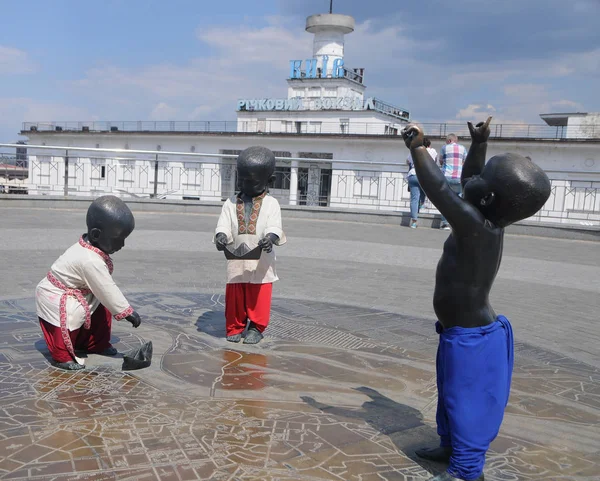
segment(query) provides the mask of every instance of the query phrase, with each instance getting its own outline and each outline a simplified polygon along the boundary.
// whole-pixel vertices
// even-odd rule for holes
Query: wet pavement
[[[129,373],[121,371],[121,354],[113,359],[90,354],[85,372],[69,373],[50,367],[31,299],[0,303],[1,339],[0,479],[87,480],[139,479],[274,480],[419,480],[443,467],[423,462],[413,456],[414,447],[436,442],[434,423],[436,396],[433,361],[437,342],[430,329],[416,329],[417,320],[386,312],[323,303],[276,300],[267,336],[259,346],[232,345],[224,340],[222,296],[138,293],[128,297],[148,322],[143,329],[133,330],[119,323],[114,330],[114,344],[122,354],[151,339],[155,349],[151,368]],[[486,473],[489,480],[552,480],[550,473],[561,473],[561,479],[592,479],[598,473],[597,452],[600,440],[600,371],[592,367],[519,342],[512,394],[503,428],[488,457]],[[355,318],[374,317],[386,328],[372,338],[334,326],[339,317]]]
[[[219,275],[197,273],[209,279],[195,290],[169,290],[169,281],[186,268],[174,255],[166,257],[174,271],[160,280],[148,272],[142,281],[130,280],[127,298],[145,320],[138,330],[125,323],[114,323],[113,342],[120,354],[112,358],[89,354],[84,372],[65,372],[52,367],[36,318],[33,297],[24,297],[4,278],[5,294],[0,303],[0,479],[45,480],[358,480],[425,480],[445,467],[415,458],[414,448],[438,442],[435,430],[436,389],[434,360],[437,340],[430,311],[418,316],[418,297],[408,309],[376,307],[370,301],[361,306],[361,296],[372,301],[375,292],[389,287],[345,278],[340,284],[340,293],[354,282],[354,303],[327,290],[328,301],[317,283],[312,298],[300,299],[289,288],[275,289],[271,321],[264,340],[257,347],[225,342],[222,287]],[[589,359],[584,338],[599,336],[598,324],[581,334],[582,354],[569,354],[571,348],[559,350],[560,338],[551,346],[536,337],[536,330],[522,327],[517,314],[516,360],[510,401],[500,433],[488,454],[485,471],[487,481],[540,480],[587,481],[600,479],[600,367]],[[151,339],[155,353],[150,368],[129,372],[121,371],[122,354]],[[582,317],[588,315],[573,295],[570,310]],[[584,287],[580,289],[592,308],[598,294]],[[552,240],[539,240],[541,249],[554,257]],[[41,267],[56,253],[36,251]],[[116,264],[116,270],[135,265],[136,257]],[[429,276],[429,272],[414,272],[415,286]],[[292,272],[283,268],[280,273],[282,286]],[[394,226],[400,237],[410,230]],[[510,292],[500,285],[500,300]],[[390,283],[389,273],[384,270],[379,275]],[[298,273],[305,259],[292,266]],[[441,237],[439,231],[422,235]],[[37,271],[29,274],[37,284]],[[514,237],[514,243],[529,241]]]

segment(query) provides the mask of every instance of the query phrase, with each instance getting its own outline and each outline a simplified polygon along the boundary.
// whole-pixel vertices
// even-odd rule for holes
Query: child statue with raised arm
[[[542,169],[525,157],[509,153],[495,156],[485,163],[491,117],[475,126],[468,122],[472,143],[463,167],[461,179],[463,190],[462,198],[453,191],[423,145],[423,131],[413,124],[403,130],[402,135],[411,152],[419,182],[427,196],[449,223],[452,231],[444,244],[442,255],[437,267],[433,305],[438,321],[436,325],[439,341],[436,365],[438,396],[436,420],[440,443],[438,448],[417,450],[417,455],[426,459],[449,462],[448,470],[430,481],[482,480],[486,452],[498,433],[508,401],[513,367],[513,335],[511,325],[506,317],[495,313],[489,301],[489,294],[501,262],[505,227],[534,214],[543,206],[550,194],[550,181]]]

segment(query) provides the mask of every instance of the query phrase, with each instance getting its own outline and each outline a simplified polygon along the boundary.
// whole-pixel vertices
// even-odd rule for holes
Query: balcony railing
[[[9,157],[18,145],[12,144],[0,144],[0,157],[4,153],[9,163],[0,165],[0,193],[40,195],[96,197],[100,195],[111,194],[122,197],[209,201],[219,202],[234,194],[236,183],[235,154],[182,153],[161,151],[147,151],[28,145],[25,157]],[[269,192],[284,205],[289,205],[396,212],[409,210],[410,196],[407,185],[405,164],[326,159],[277,157],[275,181]],[[552,193],[545,206],[529,220],[600,226],[600,183],[597,171],[570,172],[566,171],[546,171],[552,182]],[[424,213],[438,213],[433,205],[426,203]]]
[[[76,132],[158,132],[223,133],[262,133],[287,135],[306,134],[398,136],[406,123],[390,123],[358,122],[353,120],[327,121],[249,120],[241,119],[229,121],[91,121],[24,122],[22,128],[23,135],[33,131]],[[491,124],[491,139],[538,139],[542,140],[581,139],[600,139],[600,125],[592,125],[568,127],[564,126],[550,126],[543,124]],[[452,133],[463,138],[470,138],[468,128],[466,123],[419,123],[430,137],[443,138]]]

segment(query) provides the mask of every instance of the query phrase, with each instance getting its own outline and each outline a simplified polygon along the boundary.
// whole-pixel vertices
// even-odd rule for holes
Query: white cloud
[[[305,33],[301,33],[296,29],[290,29],[285,19],[281,17],[267,17],[269,25],[263,28],[237,27],[216,27],[208,29],[198,29],[196,33],[199,40],[215,48],[222,66],[234,67],[246,64],[270,64],[277,68],[287,64],[288,59],[310,58],[312,36]]]
[[[178,109],[174,108],[163,102],[160,102],[153,108],[150,114],[150,120],[171,120],[176,117],[177,113],[178,113]]]
[[[556,93],[550,91],[546,85],[534,84],[512,84],[505,86],[506,104],[508,109],[514,112],[530,110],[534,109],[538,114],[554,112],[565,109],[577,111],[581,111],[583,107],[580,103],[567,99],[558,99]]]
[[[18,138],[18,132],[21,128],[23,122],[46,122],[61,121],[84,120],[96,120],[96,118],[92,117],[86,109],[73,106],[56,103],[40,102],[35,99],[24,97],[17,98],[0,98],[0,142],[15,142]]]
[[[32,60],[29,57],[28,53],[22,50],[6,46],[0,45],[0,76],[4,75],[19,74],[27,74],[35,72],[36,67]]]
[[[207,106],[199,106],[194,109],[188,116],[188,120],[200,120],[204,118],[208,118],[206,116],[211,110],[211,108]]]
[[[540,124],[544,123],[539,119],[539,114],[546,113],[570,111],[580,111],[584,108],[580,103],[565,99],[556,100],[546,85],[529,83],[525,84],[510,84],[503,87],[502,107],[497,108],[490,104],[470,104],[463,108],[459,109],[455,119],[477,122],[485,120],[488,116],[493,116],[493,124],[528,124],[533,123]]]
[[[408,109],[413,116],[430,122],[474,120],[492,113],[494,121],[540,123],[538,114],[556,109],[580,110],[582,96],[572,95],[567,87],[557,87],[555,83],[585,73],[600,74],[600,49],[534,60],[489,60],[485,62],[461,63],[454,69],[429,60],[441,46],[434,35],[430,41],[417,41],[409,36],[401,23],[377,29],[371,20],[357,24],[354,32],[346,36],[345,59],[348,67],[366,67],[367,93]],[[312,54],[312,36],[294,19],[279,16],[266,18],[266,26],[254,27],[256,18],[242,26],[217,26],[195,30],[197,39],[209,47],[212,55],[190,59],[181,63],[165,62],[136,68],[107,65],[88,70],[83,77],[73,83],[72,95],[83,105],[95,105],[94,113],[101,118],[117,118],[168,120],[234,120],[237,98],[286,96],[287,87],[285,81],[289,74],[289,60],[310,58]]]
[[[271,17],[267,26],[260,28],[215,27],[196,31],[197,37],[215,50],[214,56],[190,59],[186,64],[163,63],[138,69],[107,66],[90,69],[82,79],[72,82],[77,93],[85,94],[93,91],[95,97],[106,98],[105,105],[120,105],[132,115],[139,117],[176,120],[173,116],[178,115],[179,119],[206,120],[217,117],[234,120],[237,99],[246,97],[285,96],[287,92],[285,81],[288,71],[289,60],[297,58],[309,58],[311,54],[311,35],[294,32],[285,26],[285,18]]]
[[[490,104],[486,105],[473,104],[469,104],[466,108],[460,109],[456,116],[456,119],[464,119],[469,121],[473,121],[475,119],[483,118],[492,115],[496,114],[496,108]]]

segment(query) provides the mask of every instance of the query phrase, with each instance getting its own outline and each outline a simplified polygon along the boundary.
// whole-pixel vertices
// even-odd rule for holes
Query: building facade
[[[564,113],[542,114],[539,116],[550,126],[555,127],[561,131],[566,139],[597,139],[600,135],[600,112],[592,113],[579,113]]]
[[[286,98],[238,99],[236,107],[237,120],[229,122],[26,122],[21,133],[29,137],[27,151],[29,175],[27,188],[30,195],[68,195],[95,196],[107,193],[123,196],[147,196],[171,199],[190,199],[204,201],[220,201],[235,192],[234,157],[242,150],[253,145],[263,145],[274,151],[277,157],[276,181],[270,190],[283,204],[394,211],[409,210],[409,196],[405,179],[407,150],[399,133],[410,120],[409,111],[367,95],[364,68],[350,68],[344,64],[344,37],[354,30],[354,19],[345,15],[326,14],[307,17],[306,31],[314,35],[312,57],[305,60],[290,60]],[[600,225],[600,129],[592,118],[553,118],[543,115],[547,125],[493,125],[487,157],[509,151],[528,156],[547,172],[552,181],[552,196],[536,218],[543,221]],[[469,141],[467,125],[421,124],[439,152],[447,134],[456,133],[466,145]],[[432,205],[426,204],[426,212],[436,212]]]

